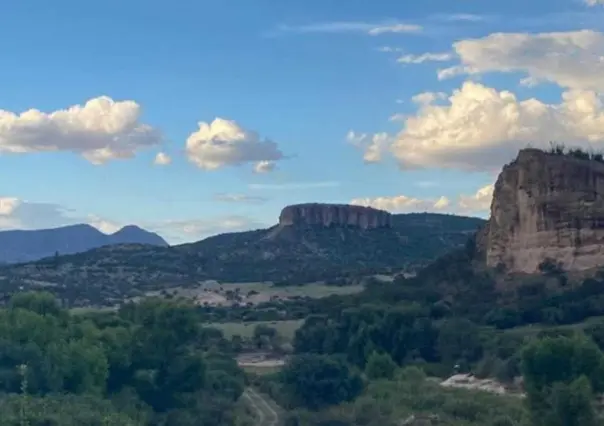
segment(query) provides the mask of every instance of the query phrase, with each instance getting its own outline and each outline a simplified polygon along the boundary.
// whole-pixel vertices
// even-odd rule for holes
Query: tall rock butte
[[[294,226],[320,226],[327,227],[338,226],[357,227],[363,229],[388,228],[391,227],[391,214],[385,211],[363,206],[338,204],[309,203],[305,204],[291,205],[284,208],[281,212],[279,219],[279,224],[281,227]]]
[[[535,149],[523,149],[513,162],[504,167],[495,184],[490,219],[478,238],[478,244],[486,256],[487,265],[493,267],[503,264],[508,272],[534,273],[538,271],[541,263],[550,259],[561,264],[564,269],[570,271],[586,270],[604,265],[604,163],[577,155],[550,153]]]

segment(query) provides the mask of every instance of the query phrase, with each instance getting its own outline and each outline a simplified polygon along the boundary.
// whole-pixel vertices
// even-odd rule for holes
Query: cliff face
[[[281,212],[279,219],[279,224],[281,227],[297,225],[302,226],[322,226],[326,227],[337,226],[349,226],[365,229],[386,228],[391,227],[392,220],[391,216],[388,212],[367,207],[351,205],[325,204],[314,203],[312,204],[303,204],[287,206]]]
[[[493,267],[503,264],[509,272],[537,273],[541,263],[548,258],[561,263],[565,270],[584,270],[604,265],[604,164],[593,160],[576,158],[572,156],[547,153],[536,149],[525,149],[520,152],[516,160],[504,167],[495,185],[490,220],[482,232],[479,249],[485,253],[487,265]]]

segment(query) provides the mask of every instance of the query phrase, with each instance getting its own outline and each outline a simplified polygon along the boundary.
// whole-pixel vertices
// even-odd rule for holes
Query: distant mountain
[[[135,226],[127,226],[112,234],[105,234],[88,224],[79,224],[75,225],[51,229],[33,230],[20,230],[0,231],[0,264],[7,263],[15,263],[35,261],[43,258],[53,256],[57,253],[60,255],[75,254],[108,245],[121,244],[145,244],[157,246],[167,246],[166,241],[158,235],[147,231]]]
[[[344,277],[357,277],[379,273],[394,274],[419,268],[451,250],[462,247],[485,221],[477,218],[428,213],[392,215],[385,212],[356,206],[308,204],[285,208],[278,224],[266,229],[217,235],[198,242],[169,247],[160,247],[136,245],[118,245],[99,248],[82,253],[25,264],[0,267],[0,283],[4,280],[2,288],[8,291],[16,286],[30,287],[36,283],[43,283],[46,289],[58,284],[64,286],[63,295],[78,304],[114,303],[124,297],[136,295],[144,290],[193,285],[202,280],[213,279],[223,282],[253,282],[266,281],[285,284],[301,284],[319,281],[334,282]]]

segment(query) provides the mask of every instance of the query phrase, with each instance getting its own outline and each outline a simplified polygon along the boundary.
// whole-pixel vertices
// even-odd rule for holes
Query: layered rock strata
[[[504,266],[508,272],[536,273],[543,262],[551,260],[560,264],[566,270],[586,270],[604,265],[604,163],[583,155],[557,154],[534,149],[523,149],[513,162],[504,167],[495,184],[490,220],[477,241],[485,255],[487,265],[493,267]]]
[[[329,227],[338,226],[357,227],[363,229],[390,228],[392,221],[391,214],[385,211],[363,206],[334,204],[328,204],[313,203],[309,204],[290,205],[284,208],[281,212],[279,219],[279,225],[283,227],[288,226],[318,226]]]

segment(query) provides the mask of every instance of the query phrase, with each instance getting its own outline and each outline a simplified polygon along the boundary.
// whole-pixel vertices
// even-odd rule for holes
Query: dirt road
[[[248,387],[245,390],[242,396],[250,405],[256,413],[258,420],[256,426],[279,426],[281,421],[279,414],[272,405],[272,401],[270,401],[264,396],[257,392],[254,388]]]

